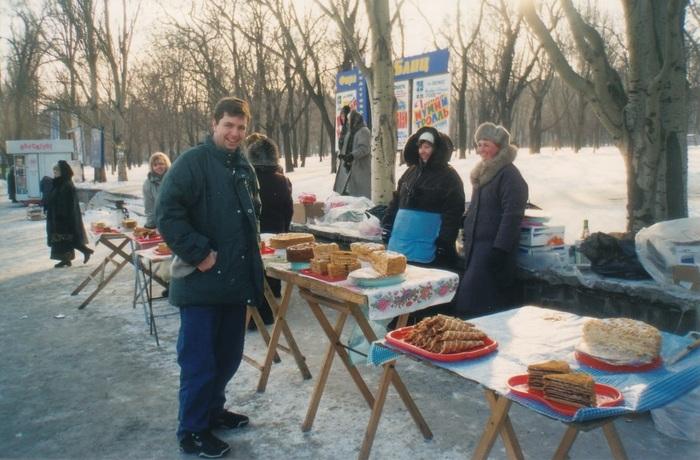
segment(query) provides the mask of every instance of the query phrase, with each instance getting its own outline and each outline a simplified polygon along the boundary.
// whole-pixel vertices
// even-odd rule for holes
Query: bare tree
[[[583,19],[571,0],[560,0],[579,54],[592,68],[591,78],[585,78],[574,70],[538,15],[534,5],[524,1],[522,9],[529,26],[545,48],[557,72],[564,80],[587,98],[592,109],[610,134],[624,158],[627,172],[627,230],[633,232],[659,221],[687,216],[687,100],[685,59],[683,35],[686,1],[682,0],[632,2],[623,1],[629,59],[628,88],[624,86],[620,75],[612,66],[600,33]]]

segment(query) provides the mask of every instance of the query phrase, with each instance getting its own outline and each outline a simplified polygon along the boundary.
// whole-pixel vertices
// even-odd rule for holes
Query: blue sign
[[[350,70],[341,72],[336,75],[336,91],[337,95],[343,95],[337,99],[337,106],[336,111],[338,114],[342,105],[348,105],[362,115],[367,126],[371,128],[371,110],[369,100],[369,94],[365,78],[358,69],[354,68]]]
[[[411,80],[428,76],[448,73],[449,53],[449,49],[444,49],[419,55],[403,58],[394,62],[395,81],[406,80]]]

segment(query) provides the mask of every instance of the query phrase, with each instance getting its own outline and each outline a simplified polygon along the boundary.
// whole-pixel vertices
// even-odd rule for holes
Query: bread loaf
[[[381,251],[385,250],[385,245],[378,243],[368,243],[354,242],[356,243],[351,243],[350,248],[352,252],[358,255],[359,259],[369,261],[371,253],[377,251]]]
[[[307,233],[280,233],[270,238],[268,246],[275,249],[285,249],[289,247],[297,244],[314,242],[315,238],[313,234]]]
[[[373,251],[370,256],[370,261],[374,270],[383,276],[388,276],[397,275],[405,272],[407,264],[406,256],[397,252],[389,251]]]

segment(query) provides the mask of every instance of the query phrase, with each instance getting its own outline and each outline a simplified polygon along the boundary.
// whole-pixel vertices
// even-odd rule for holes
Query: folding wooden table
[[[101,243],[110,250],[109,254],[103,260],[70,294],[74,296],[81,292],[93,280],[97,283],[93,290],[89,295],[80,305],[77,309],[84,309],[119,272],[126,265],[132,261],[132,254],[135,248],[134,243],[130,235],[118,232],[110,233],[100,233],[94,246],[96,246]],[[108,267],[113,267],[111,272],[106,271]]]
[[[301,431],[309,431],[312,427],[335,356],[338,356],[369,407],[373,410],[378,400],[383,401],[389,385],[393,385],[425,439],[431,439],[433,435],[427,424],[400,377],[395,370],[382,379],[383,385],[379,387],[385,394],[379,393],[376,398],[349,357],[348,346],[341,341],[341,336],[348,317],[353,317],[364,336],[370,343],[378,339],[361,307],[368,304],[368,298],[363,293],[317,279],[301,275],[293,271],[282,268],[278,265],[268,265],[266,269],[267,275],[284,281],[286,285],[283,300],[277,311],[277,316],[259,386],[263,391],[269,375],[269,369],[277,340],[283,328],[288,327],[285,318],[293,286],[297,286],[301,296],[308,304],[324,332],[329,342],[310,401]],[[322,307],[331,308],[339,313],[335,324],[331,324]],[[404,314],[398,317],[398,326],[406,325],[408,314]],[[370,442],[366,451],[361,453],[360,458],[366,458],[369,454]],[[372,414],[371,422],[376,417]]]
[[[155,337],[156,345],[159,346],[159,340],[156,323],[156,318],[174,315],[178,313],[177,311],[165,313],[154,314],[153,307],[153,283],[154,281],[167,289],[168,283],[154,273],[154,264],[159,264],[172,260],[172,254],[163,255],[156,252],[154,247],[151,248],[134,251],[134,259],[135,275],[133,307],[138,303],[142,304],[144,310],[145,320],[149,327],[149,333]]]

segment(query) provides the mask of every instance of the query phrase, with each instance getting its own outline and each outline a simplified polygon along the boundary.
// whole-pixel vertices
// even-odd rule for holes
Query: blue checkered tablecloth
[[[497,352],[477,359],[454,362],[429,361],[433,366],[445,369],[466,379],[476,382],[542,414],[566,422],[579,422],[627,413],[645,411],[661,407],[678,398],[700,385],[700,350],[695,350],[682,360],[670,366],[663,365],[651,371],[635,373],[616,373],[597,370],[579,364],[574,357],[574,348],[580,340],[583,323],[590,318],[543,308],[528,306],[470,320],[500,344]],[[620,406],[601,408],[582,408],[572,417],[562,415],[542,403],[510,393],[506,382],[511,376],[527,373],[527,364],[558,358],[567,361],[573,369],[579,369],[592,375],[597,382],[613,386],[623,394],[624,402]],[[369,364],[378,365],[410,353],[392,349],[382,340],[371,345],[368,357]],[[662,332],[662,360],[667,360],[692,342],[692,338]]]

